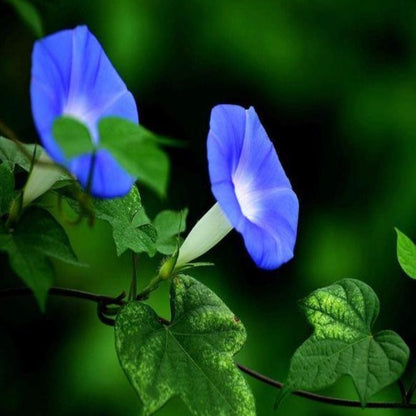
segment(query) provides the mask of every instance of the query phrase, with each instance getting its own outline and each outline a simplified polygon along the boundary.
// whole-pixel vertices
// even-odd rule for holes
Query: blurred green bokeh
[[[311,291],[345,277],[359,278],[372,286],[381,299],[381,312],[378,329],[390,328],[399,332],[412,349],[416,350],[416,329],[412,323],[416,283],[405,277],[396,262],[394,225],[416,239],[416,3],[412,0],[257,0],[121,1],[32,0],[40,13],[46,34],[86,23],[100,42],[138,102],[141,123],[156,132],[187,141],[186,149],[169,149],[173,165],[169,200],[161,201],[145,189],[141,189],[143,201],[152,217],[163,208],[190,208],[190,227],[214,202],[209,187],[205,150],[210,108],[219,103],[254,105],[277,150],[300,201],[300,221],[295,259],[277,271],[265,273],[254,268],[240,238],[235,232],[203,259],[217,262],[217,268],[196,270],[193,275],[217,292],[246,325],[249,340],[237,360],[282,382],[286,377],[290,355],[311,334],[295,301]],[[2,300],[0,307],[0,415],[137,415],[140,404],[118,365],[111,329],[97,321],[94,305],[75,299],[51,298],[45,315],[41,315],[31,297]],[[37,139],[31,116],[29,93],[31,51],[35,38],[10,4],[0,2],[0,121],[30,143]],[[128,288],[131,270],[129,256],[116,257],[108,225],[98,222],[94,228],[68,226],[58,212],[57,217],[64,223],[78,256],[91,267],[79,269],[56,263],[58,285],[115,295]],[[282,404],[278,414],[354,415],[358,410],[332,407],[292,397]],[[256,399],[259,416],[271,414],[277,391],[249,378]],[[356,399],[351,382],[347,377],[326,393]],[[141,285],[145,284],[161,259],[147,260],[140,259]],[[189,414],[178,398],[168,403],[159,415],[185,415]],[[1,287],[20,285],[1,256]],[[161,314],[169,318],[167,287],[151,301]],[[392,386],[374,399],[400,400],[398,386]],[[391,415],[391,411],[366,410],[366,415]]]

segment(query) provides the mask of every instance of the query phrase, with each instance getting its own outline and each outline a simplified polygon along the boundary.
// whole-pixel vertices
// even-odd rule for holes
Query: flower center
[[[244,216],[252,222],[256,217],[257,211],[258,211],[255,198],[253,198],[252,191],[250,185],[250,181],[246,180],[242,181],[243,180],[233,180],[235,191],[236,196],[240,206],[240,208]]]

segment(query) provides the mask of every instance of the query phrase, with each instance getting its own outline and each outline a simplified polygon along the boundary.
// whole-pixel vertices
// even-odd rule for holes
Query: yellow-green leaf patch
[[[152,414],[162,407],[172,396],[179,396],[195,416],[255,416],[255,408],[253,396],[245,380],[235,365],[233,357],[242,347],[246,338],[246,333],[243,325],[217,296],[207,287],[190,277],[182,275],[173,279],[171,289],[171,323],[162,322],[150,306],[139,302],[132,302],[123,307],[117,317],[115,326],[116,348],[122,368],[141,399],[145,415]]]
[[[373,290],[363,282],[352,279],[344,279],[337,283],[315,291],[301,302],[308,320],[314,327],[314,334],[300,346],[292,357],[288,379],[286,385],[288,389],[320,390],[333,384],[343,375],[348,375],[352,378],[362,404],[366,403],[371,396],[399,378],[405,369],[409,356],[409,349],[399,335],[389,329],[373,334],[372,326],[379,312],[379,301]]]

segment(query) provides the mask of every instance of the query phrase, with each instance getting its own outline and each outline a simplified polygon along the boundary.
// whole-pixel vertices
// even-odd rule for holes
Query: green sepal
[[[215,263],[209,262],[190,262],[192,263],[187,263],[180,267],[176,272],[181,273],[185,271],[200,267],[210,267],[215,266]]]
[[[242,347],[247,336],[243,324],[211,290],[191,277],[182,275],[173,278],[171,286],[171,309],[172,319],[170,325],[161,320],[150,306],[139,302],[132,302],[123,307],[116,318],[115,329],[116,348],[121,365],[143,404],[144,415],[150,415],[157,411],[173,396],[179,396],[195,416],[255,416],[254,398],[243,376],[234,363],[233,357]]]
[[[371,396],[398,379],[405,369],[409,356],[409,349],[401,337],[392,331],[386,330],[373,334],[372,328],[379,311],[379,301],[373,290],[362,281],[351,279],[344,279],[335,284],[315,291],[302,301],[301,305],[308,320],[314,326],[314,333],[297,350],[292,358],[286,385],[289,389],[320,390],[333,384],[343,375],[348,375],[352,378],[363,407]]]

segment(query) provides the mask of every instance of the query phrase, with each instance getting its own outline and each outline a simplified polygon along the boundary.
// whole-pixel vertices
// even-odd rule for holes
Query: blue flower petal
[[[261,206],[255,217],[250,219],[245,218],[241,223],[238,230],[243,236],[246,248],[249,253],[258,266],[264,269],[273,269],[278,268],[281,264],[290,260],[293,256],[293,250],[296,239],[296,230],[298,206],[298,201],[293,191],[287,190],[276,191],[263,197],[261,201],[257,201],[257,204]]]
[[[54,139],[52,132],[53,123],[56,118],[63,115],[73,116],[88,126],[94,143],[98,143],[98,121],[104,116],[118,116],[137,123],[138,117],[137,108],[133,97],[109,60],[95,36],[90,33],[87,27],[79,26],[72,30],[65,30],[54,34],[36,42],[33,50],[32,57],[31,100],[34,120],[43,145],[50,156],[56,162],[68,167],[74,165],[67,160],[62,151]],[[93,192],[98,195],[98,191],[93,188]]]
[[[275,269],[292,258],[296,237],[298,217],[298,200],[282,167],[274,148],[253,108],[246,110],[240,106],[230,105],[218,105],[212,111],[207,146],[210,178],[213,192],[223,211],[231,223],[243,236],[247,250],[258,266],[267,269]]]
[[[91,195],[102,198],[111,198],[123,196],[129,192],[136,179],[130,176],[120,167],[116,161],[108,151],[102,149],[97,151],[95,155],[94,166],[92,175],[91,190]],[[76,157],[70,161],[69,168],[78,179],[83,187],[87,189],[93,155],[87,154]]]
[[[207,153],[212,190],[217,200],[233,226],[237,226],[242,217],[242,213],[236,196],[233,183],[231,179],[231,172],[235,171],[238,165],[243,144],[245,128],[245,121],[246,117],[244,108],[234,105],[220,105],[213,108],[211,113],[210,128],[207,143]],[[223,207],[227,207],[226,212]]]

